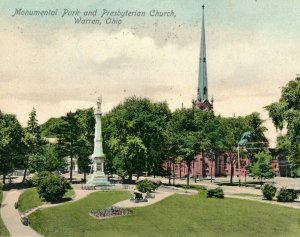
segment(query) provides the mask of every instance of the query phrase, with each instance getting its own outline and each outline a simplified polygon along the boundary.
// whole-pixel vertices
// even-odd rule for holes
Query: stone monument
[[[94,113],[95,117],[95,129],[94,146],[94,150],[92,156],[91,154],[91,158],[93,161],[92,168],[93,172],[91,172],[91,173],[86,184],[86,186],[110,186],[111,184],[105,175],[104,170],[104,158],[105,156],[103,152],[102,136],[101,125],[101,116],[102,114],[101,109],[102,99],[100,96],[97,101],[97,108],[96,108]]]

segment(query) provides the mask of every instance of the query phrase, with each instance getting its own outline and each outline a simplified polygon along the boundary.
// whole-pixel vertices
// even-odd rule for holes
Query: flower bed
[[[91,210],[90,215],[96,218],[100,219],[113,217],[118,216],[125,216],[129,214],[130,212],[129,210],[124,208],[116,207],[112,207],[101,209],[97,209]]]

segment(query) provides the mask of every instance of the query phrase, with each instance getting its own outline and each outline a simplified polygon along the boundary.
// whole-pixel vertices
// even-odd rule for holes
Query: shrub
[[[262,189],[263,196],[268,200],[272,200],[276,193],[277,188],[270,184],[265,184]]]
[[[40,186],[39,185],[44,178],[49,176],[50,175],[52,174],[48,171],[43,171],[38,173],[37,173],[29,180],[29,184],[34,187]]]
[[[136,188],[139,189],[137,190],[144,193],[149,192],[151,192],[158,188],[160,186],[160,182],[154,182],[147,179],[145,179],[140,181],[136,184]]]
[[[218,188],[208,190],[207,193],[207,197],[210,198],[214,197],[217,198],[224,198],[224,193],[222,188],[218,187]]]
[[[40,198],[41,198],[47,201],[54,202],[61,200],[63,196],[66,192],[69,185],[66,180],[62,177],[55,175],[51,174],[47,176],[40,180],[39,185],[38,187],[37,187]]]
[[[277,201],[280,202],[293,202],[298,196],[295,190],[293,189],[291,189],[281,188],[277,196]]]

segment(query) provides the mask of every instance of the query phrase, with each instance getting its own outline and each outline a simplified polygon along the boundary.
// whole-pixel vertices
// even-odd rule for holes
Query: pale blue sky
[[[133,95],[144,96],[156,101],[166,100],[172,109],[179,108],[183,102],[185,107],[190,107],[192,98],[196,96],[200,39],[201,7],[205,3],[205,18],[208,72],[208,94],[215,97],[215,112],[224,116],[245,115],[255,111],[261,112],[265,120],[268,116],[262,107],[279,99],[281,87],[300,73],[300,0],[294,0],[212,0],[208,1],[190,0],[135,0],[103,1],[99,0],[85,1],[66,1],[0,0],[0,50],[2,54],[0,58],[0,110],[16,114],[24,125],[32,107],[36,107],[40,122],[45,122],[50,116],[60,116],[71,110],[93,106],[98,95],[102,93],[105,113],[125,98]],[[96,9],[143,11],[147,13],[152,9],[163,11],[173,10],[176,14],[176,18],[158,17],[126,17],[120,26],[104,25],[75,25],[73,17],[61,18],[61,14],[64,8],[83,11]],[[60,9],[59,17],[23,16],[11,17],[17,7],[26,10],[37,10]],[[269,119],[266,124],[270,129],[269,137],[272,143],[276,138]]]

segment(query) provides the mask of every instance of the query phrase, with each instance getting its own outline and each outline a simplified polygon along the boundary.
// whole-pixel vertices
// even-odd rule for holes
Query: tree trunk
[[[28,166],[27,164],[24,171],[22,183],[24,183],[26,178]]]
[[[84,179],[83,180],[85,184],[86,182],[86,171],[84,171]]]
[[[71,154],[70,159],[70,182],[72,185],[73,171],[73,157]]]
[[[168,176],[169,180],[169,185],[171,185],[171,165],[169,160],[168,164],[169,178]]]
[[[3,184],[5,184],[6,176],[5,172],[4,174],[3,172],[3,182],[2,180]]]
[[[202,176],[203,178],[207,177],[206,174],[206,166],[204,154],[204,153],[203,149],[201,152],[202,156]]]
[[[193,170],[194,182],[196,183],[197,182],[197,178],[195,172],[195,160],[193,160]]]
[[[211,167],[210,171],[211,175],[211,184],[212,182],[212,176],[213,164],[213,160],[211,160],[211,165],[210,163]]]
[[[234,183],[233,182],[234,168],[234,163],[232,155],[230,153],[229,157],[230,161],[230,184]]]
[[[173,168],[172,166],[173,170],[173,187],[175,184],[175,160],[172,164]]]
[[[131,184],[132,181],[132,174],[129,174],[129,180]]]
[[[180,181],[182,177],[181,171],[182,167],[182,162],[180,162],[180,171],[179,176],[180,174]]]
[[[234,183],[233,182],[234,169],[234,165],[232,160],[229,162],[231,162],[231,166],[230,170],[231,168],[230,173],[230,184]]]
[[[190,172],[190,164],[188,164],[188,171],[187,182],[187,186],[189,186]]]

